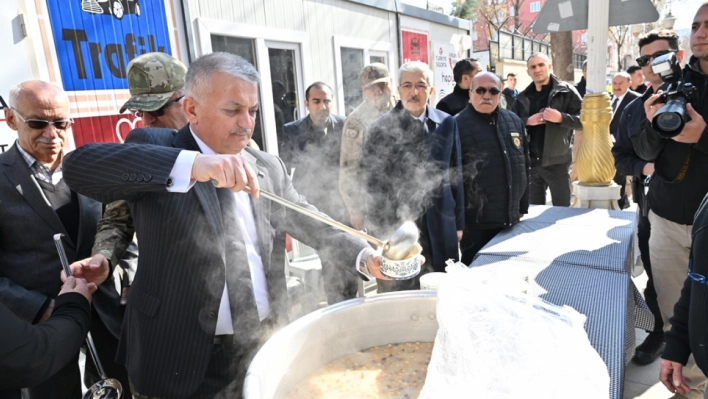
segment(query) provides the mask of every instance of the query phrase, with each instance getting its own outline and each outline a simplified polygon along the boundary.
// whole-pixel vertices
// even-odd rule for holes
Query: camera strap
[[[693,147],[689,147],[689,150],[682,167],[674,180],[670,182],[670,184],[677,183],[681,182],[685,177],[691,160]]]

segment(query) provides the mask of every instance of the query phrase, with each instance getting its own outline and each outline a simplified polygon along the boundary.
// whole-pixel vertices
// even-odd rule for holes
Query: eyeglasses
[[[703,275],[698,273],[692,272],[693,257],[691,256],[689,259],[688,277],[695,281],[699,283],[708,285],[708,279]]]
[[[485,95],[489,90],[490,95],[495,96],[500,94],[501,92],[500,90],[494,87],[488,89],[484,87],[477,87],[476,89],[472,90],[470,90],[480,95]]]
[[[651,60],[672,52],[676,54],[677,50],[662,50],[654,53],[655,54],[641,56],[636,59],[638,66],[643,67],[649,65],[649,64]]]
[[[51,124],[58,130],[66,130],[74,123],[73,119],[52,121],[33,119],[26,119],[20,115],[18,111],[14,107],[9,107],[15,114],[17,116],[32,129],[40,130],[44,129]]]
[[[422,91],[427,91],[428,87],[429,87],[427,84],[423,83],[418,83],[414,84],[410,83],[405,83],[401,85],[400,84],[400,88],[407,90],[410,90],[414,88],[417,90]]]
[[[130,111],[134,116],[142,118],[143,114],[146,113],[156,118],[163,116],[165,114],[165,110],[182,99],[185,95],[182,95],[166,103],[160,108],[156,110],[152,111],[132,110]]]

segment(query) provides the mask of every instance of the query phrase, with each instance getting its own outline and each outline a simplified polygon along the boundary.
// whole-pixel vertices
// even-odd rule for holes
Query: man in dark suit
[[[123,199],[129,201],[141,247],[138,271],[131,287],[117,360],[127,366],[135,398],[191,398],[236,397],[240,394],[247,366],[254,352],[266,338],[269,330],[287,323],[287,297],[284,269],[284,232],[317,249],[325,264],[334,265],[354,275],[381,277],[379,258],[365,242],[270,201],[257,198],[260,188],[315,211],[294,189],[282,161],[277,157],[246,147],[253,132],[258,105],[259,74],[251,64],[233,54],[217,52],[206,55],[192,62],[186,76],[183,106],[190,123],[170,138],[142,129],[133,130],[124,144],[87,144],[67,156],[64,162],[66,181],[78,191],[105,202]],[[110,272],[105,265],[101,268],[72,267],[75,276],[98,282]],[[250,187],[251,198],[243,189]]]
[[[368,210],[365,225],[380,236],[387,237],[406,220],[415,220],[421,233],[420,243],[427,261],[421,272],[444,271],[447,259],[459,260],[458,244],[464,227],[464,212],[460,141],[457,124],[453,117],[428,105],[427,100],[434,91],[432,72],[426,64],[419,62],[403,64],[399,71],[399,90],[401,100],[394,109],[374,121],[364,148],[364,165],[368,190]],[[418,278],[402,282],[378,282],[378,292],[418,288]]]
[[[49,319],[41,324],[32,325],[21,319],[2,303],[0,303],[0,334],[3,338],[0,342],[0,399],[21,399],[21,388],[40,384],[61,370],[75,357],[87,334],[91,321],[91,295],[96,289],[95,284],[87,284],[85,280],[69,277],[56,298],[55,307]]]
[[[610,131],[613,143],[617,141],[621,116],[624,110],[632,101],[641,96],[633,91],[629,90],[631,83],[631,76],[626,72],[619,72],[614,76],[612,81],[613,93],[613,97],[611,104],[613,111],[613,116],[610,125]],[[617,171],[614,180],[621,188],[618,204],[621,210],[629,207],[629,201],[626,192],[626,175]]]
[[[54,85],[40,81],[26,81],[11,89],[9,96],[9,107],[5,109],[6,122],[10,128],[17,131],[18,140],[9,150],[0,155],[0,240],[0,301],[18,316],[30,324],[42,323],[51,316],[61,285],[60,273],[62,268],[52,236],[58,233],[65,234],[64,244],[68,260],[72,262],[90,256],[97,225],[102,213],[101,204],[71,190],[63,179],[61,164],[71,121],[68,96]],[[119,296],[111,276],[100,287],[95,297],[91,330],[108,375],[127,384],[127,376],[124,368],[112,362],[117,348],[117,339],[121,326]],[[77,351],[75,359],[46,382],[28,389],[25,395],[31,398],[81,398],[81,385]],[[87,359],[88,369],[94,368],[92,360]],[[87,385],[94,383],[95,379],[85,378]]]
[[[436,108],[452,116],[454,116],[466,107],[469,100],[469,90],[472,78],[478,73],[483,71],[477,59],[473,58],[467,58],[461,60],[456,63],[453,69],[453,76],[456,83],[453,92],[441,99],[437,104]]]
[[[342,142],[342,131],[345,121],[344,117],[332,113],[332,89],[324,82],[315,82],[308,87],[305,92],[306,99],[305,104],[309,114],[302,119],[286,124],[281,138],[280,156],[286,167],[290,171],[294,188],[310,202],[317,205],[318,209],[337,221],[349,225],[350,217],[339,189],[340,154]],[[329,304],[356,297],[357,291],[357,279],[349,273],[338,273],[335,267],[324,267],[322,271],[324,280],[324,287]]]

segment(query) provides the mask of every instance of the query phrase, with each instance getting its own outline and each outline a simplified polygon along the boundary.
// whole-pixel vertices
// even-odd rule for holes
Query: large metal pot
[[[353,299],[315,311],[292,323],[277,333],[262,347],[253,360],[247,372],[244,389],[244,399],[263,399],[282,398],[299,382],[310,374],[337,358],[372,347],[391,343],[414,342],[433,342],[438,328],[435,312],[437,300],[435,291],[406,291]]]

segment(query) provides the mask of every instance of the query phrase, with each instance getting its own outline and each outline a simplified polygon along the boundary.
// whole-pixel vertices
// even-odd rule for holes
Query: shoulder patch
[[[359,130],[351,128],[347,128],[345,131],[345,136],[352,138],[356,138],[359,134]]]

